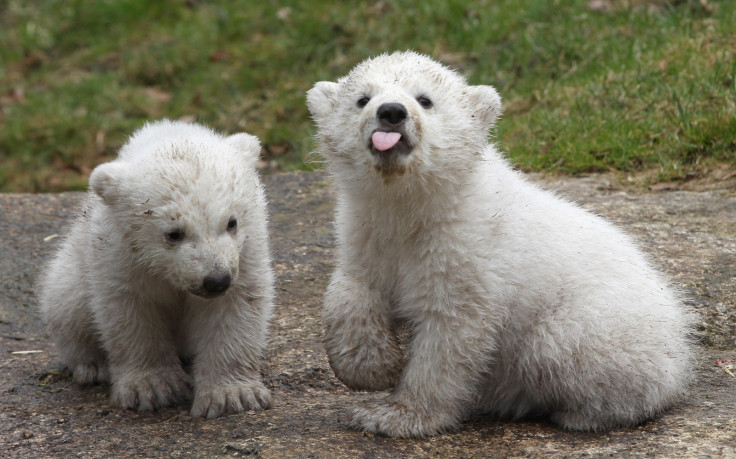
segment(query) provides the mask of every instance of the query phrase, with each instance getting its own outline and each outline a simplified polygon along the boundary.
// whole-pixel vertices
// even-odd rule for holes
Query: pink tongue
[[[382,151],[388,150],[398,143],[401,137],[401,133],[391,132],[387,132],[377,131],[373,133],[372,138],[373,145],[377,150]]]

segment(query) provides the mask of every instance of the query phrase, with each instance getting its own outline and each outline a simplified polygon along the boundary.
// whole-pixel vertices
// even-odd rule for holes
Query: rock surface
[[[80,194],[36,195],[0,194],[0,451],[0,457],[189,457],[238,456],[287,457],[562,457],[575,456],[736,457],[736,378],[722,361],[736,358],[736,193],[730,190],[639,192],[619,188],[605,176],[553,179],[535,176],[536,180],[614,221],[641,241],[643,247],[685,293],[702,319],[700,328],[702,344],[697,377],[688,400],[658,418],[638,427],[600,434],[565,432],[545,421],[501,422],[481,416],[463,423],[457,432],[422,440],[396,440],[349,430],[342,422],[343,411],[359,400],[383,395],[348,391],[331,373],[321,342],[320,300],[333,265],[334,238],[331,223],[334,194],[323,172],[276,175],[264,178],[270,201],[272,248],[278,281],[278,304],[263,372],[264,380],[275,394],[275,408],[265,412],[233,415],[214,420],[191,419],[185,405],[147,413],[117,410],[108,405],[106,386],[77,387],[60,364],[37,316],[34,285],[41,266],[60,239],[50,237],[62,233],[69,218],[73,217]]]

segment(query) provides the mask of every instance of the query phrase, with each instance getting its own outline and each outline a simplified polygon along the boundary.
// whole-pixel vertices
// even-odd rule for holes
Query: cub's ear
[[[113,205],[118,202],[124,194],[124,189],[125,183],[128,183],[129,168],[125,163],[112,161],[114,162],[104,163],[96,167],[91,174],[89,180],[89,187],[99,196],[100,196],[107,205]]]
[[[339,86],[338,83],[325,81],[315,83],[313,88],[307,91],[306,99],[308,108],[315,119],[323,118],[333,112],[337,104],[337,94]]]
[[[254,167],[259,157],[261,149],[261,145],[258,137],[245,133],[239,133],[227,137],[226,142],[232,146],[237,152],[242,154],[242,157],[248,165]]]
[[[467,95],[473,116],[480,119],[483,123],[490,126],[495,123],[502,112],[502,106],[501,99],[498,93],[492,86],[484,85],[478,85],[476,86],[469,86],[466,90]]]

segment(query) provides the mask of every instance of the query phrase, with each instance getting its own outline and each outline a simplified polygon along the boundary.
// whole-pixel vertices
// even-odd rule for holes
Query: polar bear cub
[[[209,418],[250,409],[267,409],[271,403],[270,391],[260,382],[260,362],[273,305],[273,279],[268,248],[266,200],[255,166],[261,147],[256,137],[243,133],[225,137],[200,125],[161,120],[137,130],[114,161],[98,166],[90,175],[90,190],[83,202],[81,212],[46,271],[40,294],[41,312],[62,359],[70,368],[77,384],[110,381],[112,405],[145,411],[190,399],[193,391],[192,415]],[[185,371],[180,358],[192,359],[191,372]]]
[[[366,60],[336,82],[319,82],[307,93],[307,102],[317,126],[318,152],[325,158],[338,192],[336,223],[339,259],[325,296],[323,313],[325,346],[335,375],[352,389],[391,390],[387,397],[354,408],[349,419],[353,427],[397,437],[422,437],[450,429],[471,412],[488,412],[507,419],[544,414],[566,429],[596,431],[637,424],[671,406],[686,390],[693,354],[689,333],[693,319],[666,281],[626,235],[601,218],[527,182],[487,141],[487,133],[501,112],[501,98],[491,86],[469,86],[461,75],[426,57],[412,52],[399,52]],[[399,326],[408,327],[409,335],[403,351],[396,333]]]

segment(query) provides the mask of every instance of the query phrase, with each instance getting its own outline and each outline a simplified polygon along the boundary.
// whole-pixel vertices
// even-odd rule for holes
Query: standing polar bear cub
[[[338,190],[337,217],[338,263],[325,296],[323,317],[326,349],[335,374],[350,388],[369,390],[393,389],[386,398],[359,405],[349,416],[353,427],[397,437],[422,437],[447,430],[471,413],[486,412],[508,418],[545,414],[566,429],[598,431],[642,422],[670,406],[686,390],[693,354],[688,334],[693,320],[673,291],[628,237],[604,220],[525,181],[487,141],[487,133],[501,112],[500,97],[491,86],[469,86],[462,76],[424,56],[409,51],[368,59],[336,82],[319,82],[307,94],[307,103],[318,128],[319,151],[326,160]],[[395,331],[402,323],[410,332],[404,355]]]
[[[49,265],[41,286],[41,311],[63,361],[72,369],[75,383],[112,382],[111,401],[115,406],[145,411],[191,398],[193,388],[192,416],[216,417],[249,409],[260,410],[271,406],[271,392],[260,382],[260,362],[273,302],[272,275],[268,250],[266,200],[255,166],[260,149],[258,138],[244,133],[225,137],[199,125],[163,120],[139,129],[121,150],[117,160],[98,166],[90,176],[90,190],[72,230]],[[180,358],[193,358],[191,374],[184,370]]]

